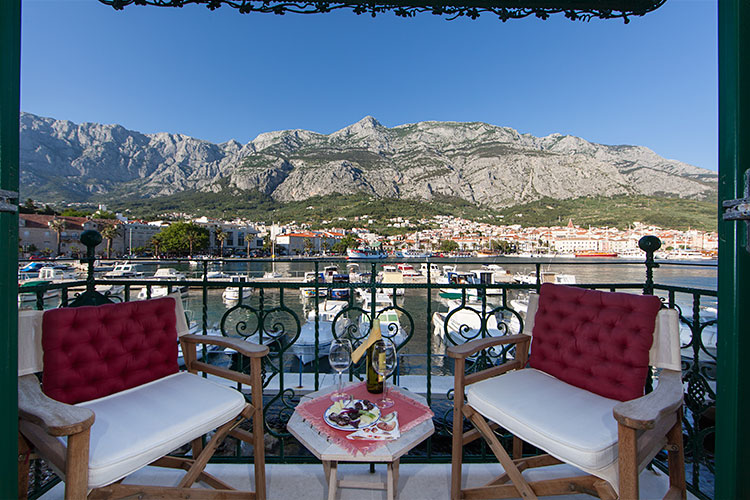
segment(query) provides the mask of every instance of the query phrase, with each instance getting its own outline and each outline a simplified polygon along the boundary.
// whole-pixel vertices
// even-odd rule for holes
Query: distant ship
[[[348,249],[347,254],[350,259],[383,259],[387,258],[387,253],[381,250],[378,250],[366,248],[360,248],[356,249]]]
[[[587,251],[575,253],[575,257],[588,257],[613,258],[618,256],[618,254],[614,252],[607,252]]]

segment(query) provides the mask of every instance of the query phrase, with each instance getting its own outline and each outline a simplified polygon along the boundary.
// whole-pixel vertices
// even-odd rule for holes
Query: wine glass
[[[349,401],[352,396],[344,392],[343,393],[342,374],[351,364],[352,347],[351,343],[348,339],[336,338],[332,342],[329,351],[329,364],[338,374],[338,390],[331,395],[331,400],[335,402],[338,401]]]
[[[392,341],[386,338],[382,338],[373,344],[372,366],[376,373],[383,377],[383,397],[376,401],[377,406],[382,409],[392,407],[394,403],[392,399],[388,397],[386,380],[393,372],[396,367],[397,361],[396,347]]]

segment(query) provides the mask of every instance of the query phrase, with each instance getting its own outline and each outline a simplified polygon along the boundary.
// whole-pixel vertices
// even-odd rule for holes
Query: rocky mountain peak
[[[280,201],[302,200],[315,195],[362,193],[377,197],[431,199],[437,196],[454,196],[485,206],[501,207],[548,197],[559,199],[637,194],[707,199],[716,196],[716,173],[661,156],[642,146],[610,146],[593,143],[575,136],[555,134],[539,138],[510,129],[480,122],[422,122],[387,128],[370,115],[329,135],[298,129],[262,133],[244,146],[234,139],[218,145],[176,133],[142,134],[117,125],[82,124],[40,117],[23,112],[20,119],[22,196],[45,200],[85,201],[95,194],[148,197],[166,195],[187,189],[217,192],[227,188],[265,193]]]

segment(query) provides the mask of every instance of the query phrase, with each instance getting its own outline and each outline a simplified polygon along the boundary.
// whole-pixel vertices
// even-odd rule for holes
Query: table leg
[[[394,483],[394,492],[397,493],[398,489],[399,471],[400,459],[396,459],[398,460],[395,460],[393,465]]]
[[[327,475],[328,483],[328,500],[335,500],[338,483],[337,476],[337,468],[338,462],[334,461],[329,462],[324,462],[324,469],[328,471]]]
[[[387,496],[387,500],[394,500],[394,465],[391,461],[387,466],[387,481],[386,486]]]

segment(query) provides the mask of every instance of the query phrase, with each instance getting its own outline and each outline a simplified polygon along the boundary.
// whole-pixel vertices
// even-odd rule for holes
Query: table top
[[[431,418],[419,424],[406,432],[402,432],[399,438],[388,442],[367,454],[355,454],[330,441],[316,430],[295,411],[287,425],[287,429],[309,450],[321,461],[378,462],[391,462],[396,460],[434,433],[434,424]],[[395,390],[408,397],[426,405],[426,399],[405,389],[389,385],[388,392]],[[311,393],[306,396],[312,399],[332,392],[337,388],[333,386]]]

